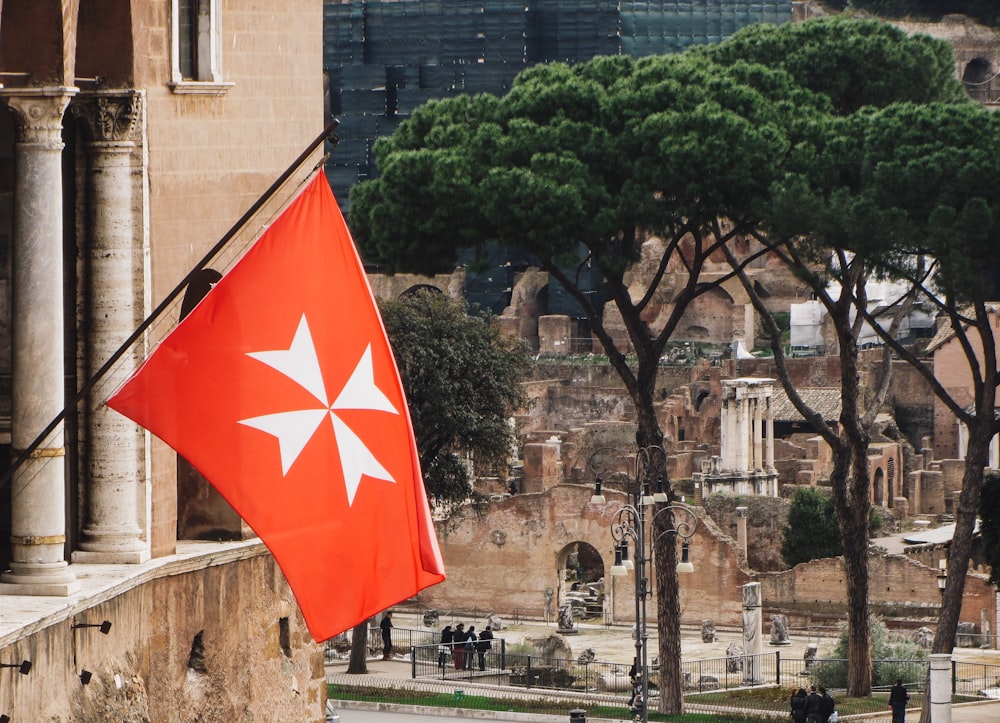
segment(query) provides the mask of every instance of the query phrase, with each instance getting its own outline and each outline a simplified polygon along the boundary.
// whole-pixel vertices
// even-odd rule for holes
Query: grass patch
[[[327,693],[329,699],[392,703],[444,708],[503,711],[568,716],[569,711],[576,708],[586,708],[588,716],[596,718],[613,718],[624,719],[628,717],[625,707],[596,705],[586,706],[571,700],[500,699],[481,695],[468,695],[457,690],[451,694],[371,686],[345,686],[329,683]],[[672,723],[719,723],[720,717],[714,714],[690,713],[667,716],[651,710],[648,715],[649,721],[662,721]],[[758,723],[772,719],[735,712],[725,718],[730,723]]]

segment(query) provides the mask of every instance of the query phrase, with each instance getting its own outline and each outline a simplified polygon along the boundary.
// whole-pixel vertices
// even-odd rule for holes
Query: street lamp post
[[[634,569],[635,599],[635,674],[640,684],[641,706],[635,706],[642,722],[648,723],[649,677],[646,601],[651,595],[647,569],[653,562],[656,542],[662,535],[673,534],[682,540],[682,557],[676,572],[694,572],[689,557],[689,539],[693,536],[698,520],[693,510],[686,505],[671,501],[664,487],[666,451],[657,445],[638,449],[635,460],[634,475],[630,475],[628,460],[623,452],[611,447],[598,448],[591,456],[589,466],[595,477],[595,491],[590,503],[603,504],[607,501],[603,494],[604,477],[617,466],[621,466],[617,473],[624,475],[627,503],[615,512],[611,526],[615,547],[615,562],[610,571],[611,576],[622,576]],[[652,522],[662,514],[666,514],[669,526],[654,538],[652,534]],[[629,543],[631,539],[635,553],[633,562],[629,557]],[[654,512],[647,518],[647,507],[654,507]],[[652,479],[655,475],[656,493],[652,492]]]

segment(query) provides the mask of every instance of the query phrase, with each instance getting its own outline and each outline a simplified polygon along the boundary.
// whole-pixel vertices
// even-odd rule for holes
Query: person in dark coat
[[[454,630],[453,641],[453,653],[454,663],[456,670],[462,670],[464,662],[464,650],[466,638],[466,634],[463,623],[459,623]]]
[[[800,688],[793,693],[790,699],[790,708],[792,720],[801,723],[806,720],[806,712],[805,708],[807,697],[807,693],[804,688]]]
[[[466,633],[464,649],[464,669],[471,670],[474,663],[477,642],[477,638],[474,625],[470,625]]]
[[[383,660],[390,660],[392,653],[391,631],[393,626],[391,619],[392,615],[391,611],[385,614],[380,624],[381,634],[383,642]]]
[[[485,671],[485,661],[487,652],[491,649],[492,645],[493,634],[491,626],[487,625],[485,629],[480,633],[477,648],[479,667],[480,671]]]
[[[826,723],[834,712],[835,710],[835,701],[833,697],[827,693],[826,689],[822,685],[817,688],[822,700],[821,714],[822,712],[821,723]]]
[[[439,667],[444,668],[448,656],[452,654],[452,646],[454,633],[451,625],[446,625],[442,630],[441,635],[441,639],[439,647]]]
[[[823,701],[822,697],[817,690],[817,686],[813,685],[806,699],[805,708],[806,719],[807,723],[824,723],[825,719],[823,713]]]
[[[909,696],[907,690],[903,684],[902,679],[898,679],[892,687],[890,691],[889,704],[892,710],[892,723],[905,723],[905,715],[907,703],[909,702]]]

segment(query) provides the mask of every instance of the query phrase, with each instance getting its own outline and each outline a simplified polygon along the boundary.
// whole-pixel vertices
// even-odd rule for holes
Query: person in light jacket
[[[464,669],[469,670],[473,669],[477,642],[477,638],[474,625],[470,625],[466,633],[464,649]]]

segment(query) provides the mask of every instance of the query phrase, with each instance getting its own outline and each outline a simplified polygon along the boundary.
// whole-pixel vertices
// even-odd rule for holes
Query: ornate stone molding
[[[63,146],[62,138],[63,116],[70,99],[79,91],[74,87],[50,87],[48,88],[21,88],[0,90],[0,96],[17,115],[19,126],[18,143],[38,144],[57,149]]]
[[[144,96],[141,90],[121,89],[119,90],[108,90],[88,91],[80,94],[69,107],[74,117],[84,122],[91,142],[132,142],[144,108]]]

